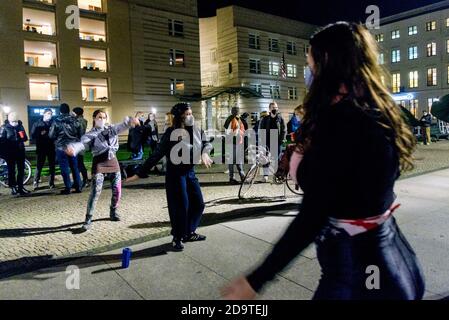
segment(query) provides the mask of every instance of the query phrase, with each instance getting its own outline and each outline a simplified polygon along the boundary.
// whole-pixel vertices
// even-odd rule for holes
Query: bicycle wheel
[[[0,160],[0,185],[5,186],[3,187],[8,187],[8,168],[5,160],[1,159]]]
[[[24,180],[23,184],[26,185],[29,181],[31,177],[32,173],[32,169],[31,164],[28,160],[25,160]]]
[[[297,195],[303,195],[303,193],[300,187],[296,184],[294,182],[291,178],[289,174],[288,174],[286,179],[285,182],[287,186],[288,189],[293,193]]]
[[[240,199],[243,199],[248,193],[254,183],[259,171],[259,167],[258,165],[254,165],[247,173],[245,177],[240,186],[238,195]]]

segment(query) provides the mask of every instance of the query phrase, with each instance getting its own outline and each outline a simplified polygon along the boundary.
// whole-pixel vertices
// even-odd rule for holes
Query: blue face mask
[[[305,84],[307,89],[311,89],[310,88],[314,79],[314,77],[311,69],[308,65],[305,69]]]

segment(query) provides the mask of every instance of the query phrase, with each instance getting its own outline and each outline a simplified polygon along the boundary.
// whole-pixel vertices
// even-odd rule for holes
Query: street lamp
[[[4,113],[7,115],[11,112],[11,107],[7,106],[3,106],[3,108],[2,108]]]
[[[155,114],[157,113],[157,109],[153,107],[152,109],[152,113]]]

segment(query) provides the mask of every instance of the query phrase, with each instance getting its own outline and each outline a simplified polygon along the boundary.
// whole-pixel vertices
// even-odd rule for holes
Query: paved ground
[[[81,234],[79,230],[84,218],[88,192],[66,196],[44,190],[39,191],[26,198],[14,198],[7,194],[7,190],[0,188],[0,275],[16,270],[18,266],[32,265],[38,262],[46,263],[49,259],[93,254],[162,237],[168,234],[169,227],[163,177],[153,177],[124,188],[121,210],[123,221],[118,223],[108,221],[108,207],[110,190],[104,190],[97,209],[93,228],[90,232]],[[226,185],[227,177],[223,172],[223,167],[215,167],[209,171],[200,168],[199,178],[203,189],[206,205],[204,225],[216,223],[234,216],[249,215],[260,212],[276,204],[298,201],[288,193],[287,202],[280,198],[284,194],[283,186],[267,184],[259,184],[254,187],[255,194],[261,197],[243,202],[237,199],[238,186]],[[420,146],[416,154],[416,169],[408,176],[442,168],[449,167],[449,142],[441,142],[426,146]]]
[[[0,298],[5,299],[218,299],[220,287],[234,277],[250,270],[267,254],[283,231],[297,213],[295,203],[282,202],[259,210],[258,214],[252,214],[200,228],[208,237],[207,241],[187,244],[185,252],[179,253],[171,252],[168,243],[171,239],[167,237],[132,246],[133,253],[130,268],[121,270],[120,257],[121,249],[77,259],[59,258],[60,265],[48,267],[28,273],[0,279]],[[425,298],[430,300],[447,298],[449,294],[449,203],[449,169],[398,181],[396,188],[399,203],[403,206],[394,213],[401,228],[415,250],[423,266],[426,279],[426,291]],[[310,299],[317,285],[320,273],[314,250],[312,245],[272,282],[259,298],[266,299]],[[80,288],[76,290],[67,290],[66,283],[68,276],[65,269],[70,265],[80,268]]]

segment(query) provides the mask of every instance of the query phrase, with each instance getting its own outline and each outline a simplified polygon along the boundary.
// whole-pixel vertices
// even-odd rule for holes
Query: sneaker
[[[242,183],[245,179],[245,173],[244,172],[240,172],[239,174],[241,182],[242,180]]]
[[[28,190],[23,187],[20,189],[19,188],[19,193],[22,194],[22,193],[25,194],[29,194],[32,192]]]
[[[263,178],[263,182],[266,183],[267,183],[269,179],[268,176],[264,176]]]
[[[184,238],[183,241],[184,242],[189,242],[202,241],[206,240],[206,236],[199,234],[195,233],[191,233],[190,236]]]
[[[172,242],[172,246],[175,252],[176,251],[183,251],[184,247],[184,245],[183,245],[181,240],[179,239],[173,238]]]
[[[11,190],[11,195],[15,196],[16,195],[18,194],[18,191],[16,187],[12,187]]]
[[[117,212],[116,209],[111,209],[110,213],[110,217],[111,221],[119,221],[121,220],[120,216]]]
[[[229,172],[229,169],[223,172],[226,174],[230,173]]]
[[[64,189],[60,191],[60,194],[65,195],[69,195],[71,192],[71,190],[69,189]]]
[[[87,221],[82,225],[81,229],[83,229],[85,231],[89,230],[90,228],[91,230],[92,222],[93,221],[89,220]]]
[[[50,190],[54,189],[57,187],[53,184],[50,184],[49,187]]]
[[[240,184],[236,179],[232,178],[229,180],[229,183],[232,185],[239,185]]]
[[[36,180],[34,183],[33,181],[33,189],[35,190],[39,188],[39,184]]]

